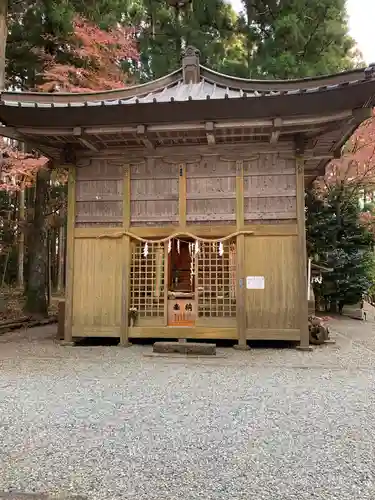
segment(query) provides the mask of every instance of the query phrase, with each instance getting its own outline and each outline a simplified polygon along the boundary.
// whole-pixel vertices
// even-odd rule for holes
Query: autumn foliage
[[[354,133],[343,148],[342,157],[329,163],[324,177],[317,179],[315,186],[316,190],[324,197],[327,192],[330,188],[334,188],[341,187],[346,197],[360,199],[364,207],[361,216],[361,220],[371,231],[375,233],[375,212],[371,207],[375,201],[375,114],[373,110],[373,116],[364,122]]]
[[[363,186],[375,183],[375,113],[373,116],[364,122],[355,132],[344,147],[342,157],[338,160],[332,161],[327,168],[324,180],[326,184],[343,183],[354,186]]]
[[[51,45],[46,42],[46,47],[38,50],[38,56],[43,60],[44,70],[41,76],[43,82],[36,90],[52,92],[77,92],[109,90],[123,87],[130,79],[123,69],[123,62],[131,59],[138,60],[138,55],[134,30],[119,26],[108,31],[104,31],[95,25],[76,15],[73,21],[72,32],[67,40],[62,41],[52,40],[61,47],[53,54],[45,48]],[[0,190],[14,191],[29,186],[34,182],[37,171],[47,163],[47,158],[39,156],[36,152],[26,154],[20,151],[19,145],[13,141],[3,139],[0,143],[0,150],[2,154],[2,163],[0,167]]]
[[[43,82],[37,90],[52,92],[79,92],[109,90],[123,87],[130,82],[130,77],[123,71],[123,63],[130,60],[138,60],[139,56],[135,38],[135,30],[121,26],[105,31],[83,18],[76,16],[73,21],[73,31],[61,50],[52,55],[45,50],[39,53],[44,63]],[[64,62],[59,57],[60,52],[64,52]]]
[[[0,190],[13,191],[17,191],[33,184],[37,171],[47,165],[48,159],[43,156],[39,156],[36,152],[28,153],[24,153],[18,149],[17,145],[14,145],[9,141],[1,139],[0,146],[0,152],[2,156],[2,161],[0,167]]]

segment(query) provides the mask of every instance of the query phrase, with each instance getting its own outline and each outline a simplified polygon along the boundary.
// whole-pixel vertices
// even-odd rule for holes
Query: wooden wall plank
[[[281,236],[277,237],[267,236],[250,236],[246,238],[245,252],[246,256],[245,270],[246,276],[263,276],[265,280],[265,290],[252,290],[246,289],[246,303],[247,329],[271,329],[292,330],[299,329],[300,319],[299,314],[300,300],[299,296],[301,292],[299,286],[299,244],[297,236]]]
[[[124,257],[124,246],[123,239],[76,239],[74,243],[74,251],[73,324],[76,331],[79,326],[86,327],[114,327],[118,328],[122,326],[122,289]]]
[[[287,157],[280,154],[275,153],[273,154],[260,154],[250,160],[244,162],[244,216],[246,224],[260,220],[275,220],[280,221],[291,220],[296,221],[296,189],[295,162],[291,157]]]
[[[130,216],[132,225],[142,225],[146,224],[151,226],[163,224],[178,223],[179,214],[179,172],[178,165],[167,163],[161,159],[149,159],[148,161],[131,166],[131,198]]]
[[[209,157],[193,162],[187,164],[187,186],[186,190],[187,204],[187,222],[197,224],[200,222],[212,222],[216,221],[227,222],[236,220],[236,172],[235,161],[221,159],[217,157]]]
[[[121,227],[123,215],[123,192],[124,188],[123,175],[123,164],[117,160],[102,160],[98,159],[92,161],[90,165],[77,167],[76,180],[76,210],[75,221],[76,227],[111,226]]]

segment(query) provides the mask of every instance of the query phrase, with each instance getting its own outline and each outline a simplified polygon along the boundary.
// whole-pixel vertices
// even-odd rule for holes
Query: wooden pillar
[[[248,350],[246,334],[246,303],[245,272],[245,247],[246,243],[244,234],[237,235],[236,250],[237,267],[236,272],[237,277],[236,292],[236,309],[237,331],[238,343],[235,347],[242,350]],[[236,225],[237,231],[244,230],[244,176],[243,161],[236,161]]]
[[[76,195],[76,166],[69,166],[68,189],[68,199],[67,222],[66,260],[66,280],[65,303],[64,339],[64,343],[72,343],[72,337],[73,306],[74,270],[74,239],[75,217]]]
[[[302,156],[297,156],[296,161],[296,197],[297,219],[298,236],[299,258],[297,265],[298,265],[299,298],[299,318],[300,340],[299,350],[310,350],[309,341],[308,318],[307,282],[307,258],[306,239],[305,216],[305,196],[304,173],[304,160]]]
[[[179,166],[179,225],[182,230],[186,228],[187,220],[186,222],[187,212],[187,201],[186,168],[186,164],[181,163]]]
[[[121,309],[120,346],[125,347],[130,346],[129,339],[129,329],[130,287],[131,252],[131,241],[129,236],[125,235],[124,234],[122,242],[123,252],[122,251],[123,259],[122,266]],[[130,228],[130,211],[131,207],[130,202],[130,184],[131,180],[130,165],[126,164],[124,168],[123,189],[123,230],[127,232]]]

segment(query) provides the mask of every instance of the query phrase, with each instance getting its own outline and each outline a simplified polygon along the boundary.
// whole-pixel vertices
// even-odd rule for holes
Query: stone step
[[[153,352],[158,354],[175,353],[187,355],[216,355],[216,344],[203,343],[189,342],[164,342],[160,341],[153,344]]]

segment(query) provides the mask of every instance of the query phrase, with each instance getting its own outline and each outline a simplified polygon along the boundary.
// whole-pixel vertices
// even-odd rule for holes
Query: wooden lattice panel
[[[144,244],[139,242],[132,243],[132,261],[130,279],[130,307],[136,309],[138,318],[150,318],[163,317],[165,313],[164,307],[165,305],[164,284],[165,270],[165,253],[164,246],[157,243],[148,245],[148,255],[144,256]]]
[[[219,256],[218,243],[202,243],[197,258],[197,281],[198,303],[198,316],[203,318],[216,317],[220,317],[227,318],[236,316],[236,247],[234,242],[223,242],[223,256]]]

